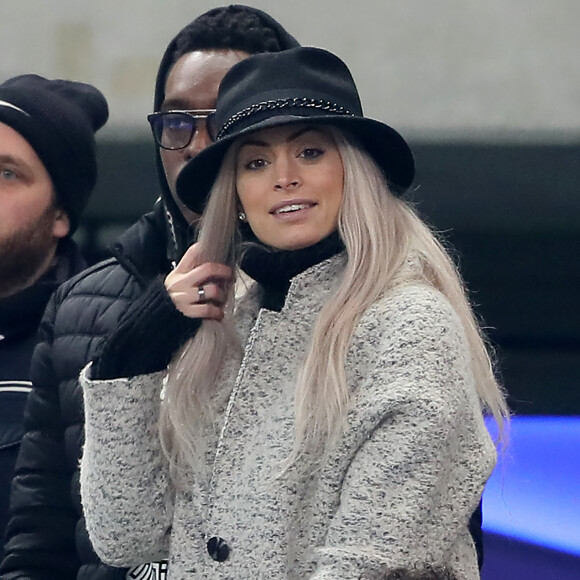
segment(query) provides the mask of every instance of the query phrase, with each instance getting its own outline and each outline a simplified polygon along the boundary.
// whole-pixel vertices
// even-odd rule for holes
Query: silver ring
[[[205,300],[205,290],[203,286],[200,286],[198,289],[198,301],[200,302]]]

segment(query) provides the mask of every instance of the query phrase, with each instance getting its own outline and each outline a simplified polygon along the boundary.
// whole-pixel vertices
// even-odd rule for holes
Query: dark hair
[[[265,52],[277,52],[286,48],[286,41],[280,38],[279,26],[275,26],[268,16],[253,8],[240,5],[232,5],[213,9],[203,14],[182,30],[176,38],[170,62],[174,63],[183,55],[196,50],[213,49],[219,49],[238,50],[253,54]]]

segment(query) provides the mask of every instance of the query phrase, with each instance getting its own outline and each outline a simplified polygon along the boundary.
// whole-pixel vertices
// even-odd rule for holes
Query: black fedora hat
[[[177,192],[183,203],[197,213],[202,213],[210,190],[216,178],[227,149],[237,138],[260,129],[289,123],[331,124],[354,135],[380,167],[394,192],[401,193],[411,185],[415,171],[412,152],[403,137],[391,127],[381,122],[364,117],[356,85],[345,63],[333,54],[325,50],[311,47],[298,47],[277,53],[265,53],[251,56],[234,65],[222,80],[218,95],[215,116],[212,121],[216,141],[200,153],[183,168],[177,180]]]

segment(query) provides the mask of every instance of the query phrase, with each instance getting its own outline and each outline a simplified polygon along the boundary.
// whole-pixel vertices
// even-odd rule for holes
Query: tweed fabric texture
[[[163,373],[110,381],[90,381],[90,368],[81,376],[86,406],[86,444],[80,471],[83,501],[91,541],[104,561],[123,566],[168,557],[170,580],[198,578],[227,579],[380,579],[389,569],[426,563],[450,567],[459,580],[479,579],[475,550],[467,527],[495,461],[495,449],[485,427],[471,372],[465,337],[456,313],[438,291],[419,285],[394,289],[368,309],[357,326],[347,356],[347,376],[353,400],[343,430],[327,455],[308,455],[281,476],[281,461],[290,453],[293,435],[295,379],[317,315],[337,283],[345,262],[341,254],[295,277],[281,313],[258,309],[260,288],[251,289],[243,298],[235,315],[245,351],[241,365],[233,361],[224,370],[221,383],[228,390],[238,381],[239,389],[215,466],[215,483],[209,497],[207,489],[222,417],[218,417],[218,430],[208,432],[207,464],[196,471],[187,491],[173,491],[156,431]],[[226,562],[214,562],[207,553],[204,536],[222,536],[232,550]]]

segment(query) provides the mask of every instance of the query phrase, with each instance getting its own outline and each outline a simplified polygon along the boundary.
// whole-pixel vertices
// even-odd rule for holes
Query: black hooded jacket
[[[122,236],[114,250],[115,257],[88,269],[59,288],[49,303],[41,325],[41,337],[32,361],[32,381],[34,385],[25,410],[25,433],[18,458],[11,499],[4,558],[0,567],[0,580],[118,580],[128,578],[164,579],[163,564],[151,565],[147,563],[132,571],[108,566],[99,561],[91,546],[83,518],[79,485],[79,462],[84,436],[84,414],[81,388],[77,380],[79,372],[92,360],[107,337],[111,335],[130,308],[147,296],[147,289],[164,277],[180,258],[193,237],[189,228],[172,197],[157,153],[161,196],[152,213],[143,217]],[[154,109],[159,110],[164,98],[165,82],[171,68],[175,39],[168,47],[161,63],[156,83]],[[295,47],[298,43],[274,20],[262,11],[250,8],[274,30],[283,48]]]

